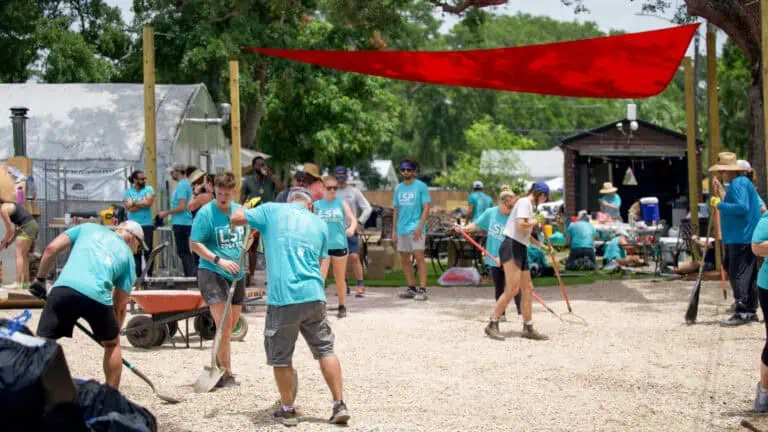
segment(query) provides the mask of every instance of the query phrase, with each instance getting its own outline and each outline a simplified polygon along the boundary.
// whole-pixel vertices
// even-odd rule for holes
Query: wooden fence
[[[456,191],[430,191],[432,207],[439,207],[453,211],[456,207],[467,207],[468,192]],[[386,208],[392,207],[393,195],[394,191],[364,191],[364,195],[372,205],[377,205]]]

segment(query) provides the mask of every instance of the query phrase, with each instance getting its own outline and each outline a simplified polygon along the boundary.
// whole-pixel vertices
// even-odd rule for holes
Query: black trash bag
[[[67,364],[61,347],[54,341],[34,337],[29,329],[22,325],[11,336],[3,333],[16,326],[14,322],[0,318],[0,372],[0,413],[2,413],[2,424],[0,428],[4,431],[86,431]]]
[[[126,398],[116,389],[108,385],[92,380],[74,380],[77,390],[77,397],[82,408],[84,421],[92,432],[157,432],[157,426],[156,419],[153,414],[146,409],[132,402]]]

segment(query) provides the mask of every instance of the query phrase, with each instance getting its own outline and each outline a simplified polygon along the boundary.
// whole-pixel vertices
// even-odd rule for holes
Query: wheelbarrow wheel
[[[245,336],[247,335],[248,329],[248,322],[244,316],[240,315],[238,322],[235,325],[233,329],[231,340],[236,341],[240,341],[244,340]]]
[[[150,348],[155,345],[157,339],[158,339],[160,331],[153,323],[152,319],[148,316],[144,315],[139,315],[131,318],[127,324],[125,333],[129,343],[135,347],[142,348]],[[147,326],[149,327],[138,331],[131,331],[130,329],[138,327],[144,327]]]
[[[155,327],[157,331],[157,336],[154,342],[155,342],[153,346],[161,346],[169,336],[169,329],[168,324],[164,323]]]
[[[205,313],[196,317],[193,324],[195,329],[200,335],[203,340],[211,340],[215,337],[216,329],[215,322],[212,317],[209,313]]]
[[[178,322],[174,321],[175,322],[171,322],[167,323],[167,324],[169,331],[169,337],[174,337],[177,333],[179,328],[178,326]]]

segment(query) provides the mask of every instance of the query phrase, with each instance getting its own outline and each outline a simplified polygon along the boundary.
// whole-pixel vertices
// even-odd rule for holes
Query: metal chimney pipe
[[[26,157],[27,151],[26,120],[29,118],[25,115],[30,109],[23,107],[11,107],[10,110],[12,114],[11,118],[13,130],[14,156]]]

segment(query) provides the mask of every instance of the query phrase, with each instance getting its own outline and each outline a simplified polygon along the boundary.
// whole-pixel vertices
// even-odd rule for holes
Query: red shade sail
[[[663,91],[672,79],[699,24],[692,24],[667,29],[573,41],[536,45],[495,49],[459,51],[349,51],[277,49],[245,47],[245,50],[335,69],[402,80],[454,86],[470,87],[574,97],[617,98],[641,98],[653,96]]]

